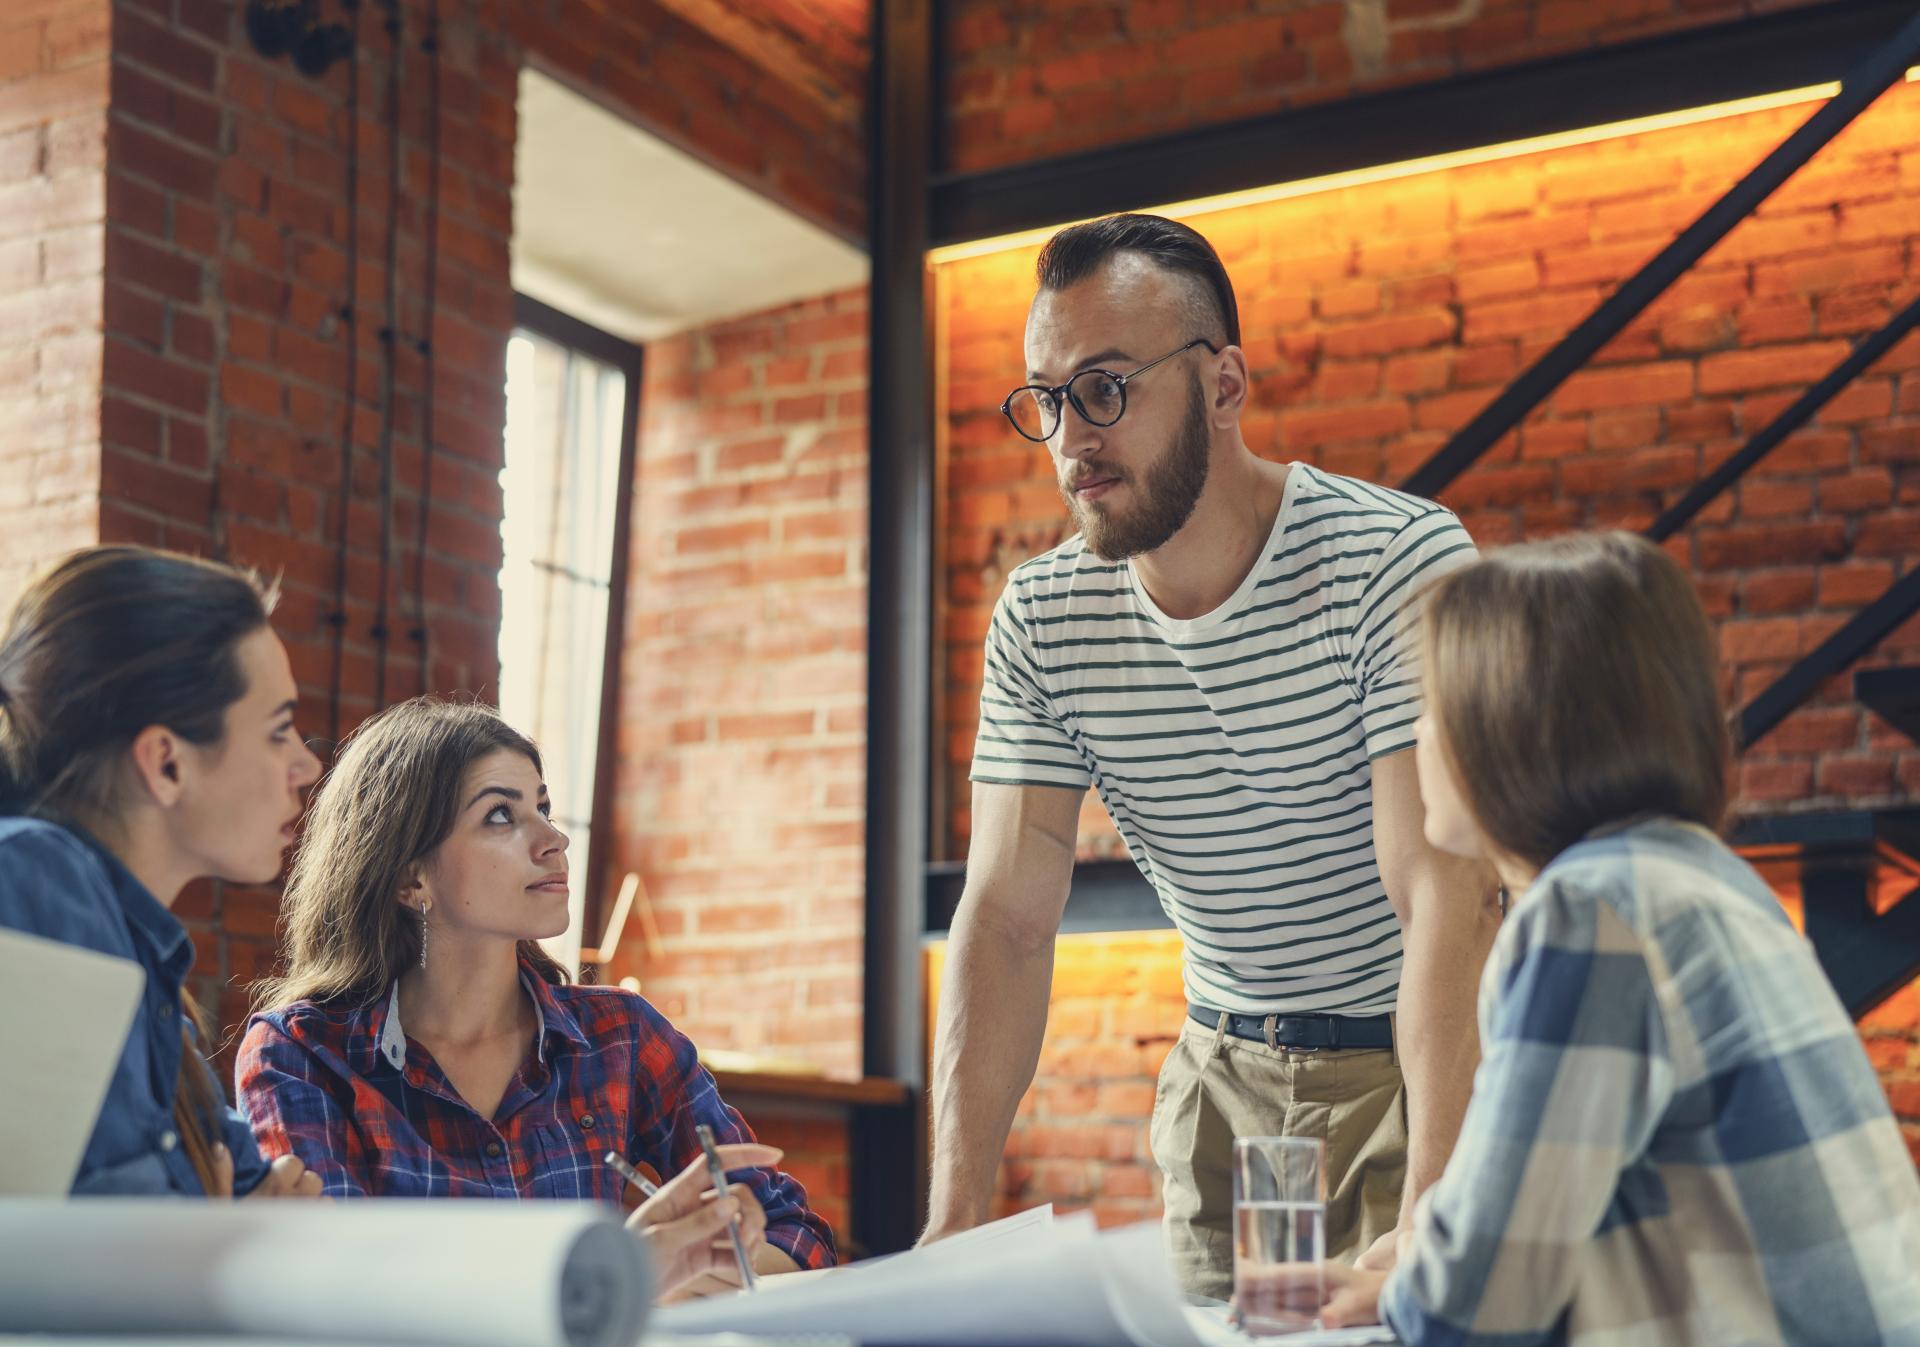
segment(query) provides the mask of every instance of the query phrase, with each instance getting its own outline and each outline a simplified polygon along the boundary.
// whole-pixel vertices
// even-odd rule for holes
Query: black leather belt
[[[1271,1048],[1297,1050],[1389,1049],[1393,1047],[1392,1023],[1389,1016],[1353,1017],[1330,1015],[1281,1015],[1259,1016],[1228,1014],[1226,1032],[1237,1038],[1263,1043]],[[1222,1012],[1199,1004],[1188,1004],[1189,1018],[1210,1029],[1218,1027]]]

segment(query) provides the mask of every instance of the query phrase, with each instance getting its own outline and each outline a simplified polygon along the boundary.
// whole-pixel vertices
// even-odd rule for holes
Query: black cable
[[[381,519],[378,599],[375,623],[371,633],[376,643],[373,710],[376,714],[386,706],[386,682],[393,541],[393,438],[399,333],[398,328],[397,261],[398,250],[401,142],[400,93],[402,20],[398,0],[380,0],[388,15],[385,24],[389,39],[387,118],[388,128],[388,208],[385,268],[384,324],[380,332],[383,354],[380,433],[379,440]]]
[[[345,297],[339,311],[345,335],[345,384],[340,436],[341,476],[337,495],[335,592],[333,610],[325,619],[333,628],[328,720],[328,753],[331,758],[340,738],[340,706],[343,678],[350,507],[353,461],[353,441],[357,395],[358,352],[357,297],[359,214],[358,205],[360,81],[359,77],[360,11],[359,0],[344,0],[352,21],[352,45],[348,55],[348,141],[345,170],[347,219]]]
[[[421,338],[417,346],[423,361],[423,393],[420,406],[420,446],[422,458],[422,476],[418,506],[415,562],[414,627],[409,634],[416,643],[419,663],[418,693],[425,696],[430,689],[430,646],[425,594],[429,512],[431,508],[434,457],[433,416],[435,393],[434,335],[437,304],[437,241],[440,199],[441,115],[441,72],[439,30],[439,0],[430,0],[427,35],[422,45],[429,58],[429,189],[426,220],[425,261],[426,275]]]

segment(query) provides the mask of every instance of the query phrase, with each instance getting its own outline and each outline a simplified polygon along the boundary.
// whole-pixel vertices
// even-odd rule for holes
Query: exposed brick
[[[1617,407],[1645,406],[1687,400],[1694,390],[1695,370],[1689,362],[1670,361],[1650,365],[1586,371],[1572,376],[1554,397],[1553,403],[1562,413]]]
[[[1376,356],[1436,346],[1454,335],[1454,319],[1443,311],[1389,316],[1328,328],[1322,339],[1325,348],[1330,355],[1343,357]]]
[[[1711,355],[1702,360],[1699,367],[1699,391],[1706,395],[1779,387],[1799,388],[1816,381],[1847,356],[1849,348],[1844,342],[1816,342],[1798,345],[1773,347]]]

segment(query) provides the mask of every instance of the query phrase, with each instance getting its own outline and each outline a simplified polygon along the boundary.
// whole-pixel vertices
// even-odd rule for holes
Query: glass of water
[[[1234,1141],[1233,1198],[1234,1232],[1234,1299],[1242,1327],[1251,1334],[1268,1335],[1302,1331],[1319,1327],[1318,1317],[1325,1298],[1325,1176],[1322,1141],[1313,1137],[1241,1137]]]

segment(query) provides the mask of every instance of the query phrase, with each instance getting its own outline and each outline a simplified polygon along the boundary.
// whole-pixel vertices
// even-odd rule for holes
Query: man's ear
[[[1228,346],[1222,352],[1212,381],[1211,420],[1216,428],[1225,428],[1238,423],[1249,394],[1249,372],[1244,353],[1239,346]]]
[[[136,736],[130,748],[130,756],[136,777],[148,797],[163,808],[171,807],[178,801],[185,788],[184,743],[172,731],[161,725],[149,725]]]

